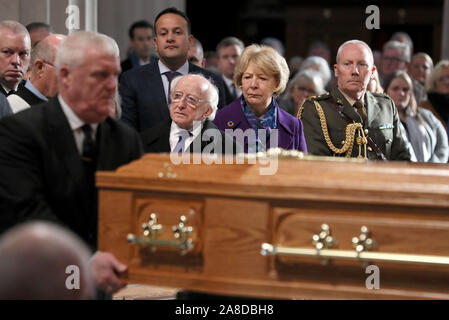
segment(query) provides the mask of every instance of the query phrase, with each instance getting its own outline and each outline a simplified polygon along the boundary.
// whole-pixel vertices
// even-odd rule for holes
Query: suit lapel
[[[377,119],[377,116],[380,111],[380,109],[376,99],[375,99],[371,93],[367,92],[365,93],[366,97],[367,119],[367,126],[370,127],[374,119]]]
[[[167,153],[171,152],[170,143],[169,144],[170,135],[170,131],[172,122],[171,118],[160,125],[159,125],[148,130],[151,130],[151,134],[146,133],[146,135],[142,137],[144,145],[150,147],[151,152],[163,153]]]
[[[170,117],[169,112],[167,101],[158,63],[159,59],[153,59],[149,67],[151,68],[147,79],[145,79],[144,90],[150,89],[151,93],[151,98],[152,104],[157,105],[160,115],[160,119],[166,119]]]
[[[115,160],[110,156],[114,154],[114,150],[111,150],[110,145],[111,147],[110,141],[115,140],[111,132],[111,129],[108,123],[108,120],[106,120],[99,124],[97,128],[96,140],[97,148],[97,170],[103,170],[106,168],[112,167],[107,163]]]
[[[73,180],[82,190],[87,183],[81,162],[79,154],[75,141],[74,136],[67,119],[62,110],[57,97],[54,97],[48,104],[48,108],[45,109],[46,114],[46,118],[48,121],[47,134],[47,138],[52,149],[60,159],[68,171]]]
[[[290,120],[279,106],[277,106],[278,113],[277,126],[279,135],[278,138],[278,147],[285,148],[291,147],[290,146],[294,133],[291,126],[290,127],[291,122]],[[267,148],[267,150],[270,145],[270,139],[268,142]],[[275,101],[276,105],[278,104]]]
[[[240,100],[236,101],[232,103],[232,108],[228,113],[229,117],[224,129],[233,129],[231,130],[240,129],[244,131],[248,129],[252,129],[242,109],[241,105]]]

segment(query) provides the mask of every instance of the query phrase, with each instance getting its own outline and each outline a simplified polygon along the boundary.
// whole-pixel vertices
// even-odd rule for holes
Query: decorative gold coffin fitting
[[[268,243],[263,243],[262,246],[261,254],[265,256],[272,255],[288,256],[307,257],[312,257],[330,259],[340,259],[361,261],[368,262],[389,262],[410,264],[441,265],[449,266],[449,257],[441,256],[422,255],[404,254],[391,253],[369,252],[364,252],[358,253],[355,251],[346,250],[324,249],[320,250],[307,248],[298,248],[275,246]]]
[[[143,237],[139,237],[133,234],[127,234],[127,243],[137,244],[151,248],[154,253],[157,247],[167,247],[176,248],[180,250],[181,255],[183,255],[190,251],[194,248],[193,238],[187,237],[192,234],[194,230],[192,226],[187,226],[187,219],[185,216],[181,216],[178,225],[172,226],[173,235],[173,239],[170,240],[157,238],[163,227],[163,226],[157,223],[157,216],[155,213],[151,213],[149,222],[142,225],[144,230]]]
[[[322,224],[320,235],[315,235],[312,237],[315,248],[298,248],[277,246],[267,243],[263,243],[261,247],[261,254],[264,256],[274,255],[281,256],[314,257],[326,261],[334,259],[351,260],[359,261],[364,264],[375,262],[388,262],[405,264],[438,265],[449,266],[449,257],[445,256],[421,255],[393,253],[371,252],[367,251],[374,249],[377,245],[376,241],[370,237],[370,231],[364,225],[361,229],[361,236],[352,238],[352,244],[355,249],[354,251],[346,250],[330,249],[334,246],[327,246],[322,244],[328,242],[334,245],[336,242],[335,238],[330,238],[330,229],[326,224]]]

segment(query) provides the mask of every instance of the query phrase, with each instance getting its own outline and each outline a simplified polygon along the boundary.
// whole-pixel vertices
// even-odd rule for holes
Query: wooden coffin
[[[449,298],[449,169],[447,165],[380,162],[354,162],[282,158],[278,159],[276,174],[261,175],[261,168],[268,166],[260,160],[245,160],[243,164],[173,164],[169,155],[148,155],[113,172],[97,172],[97,184],[99,191],[99,249],[111,252],[129,266],[128,281],[219,294],[271,298],[342,299]],[[187,221],[179,221],[182,215]],[[338,244],[331,245],[336,238]]]

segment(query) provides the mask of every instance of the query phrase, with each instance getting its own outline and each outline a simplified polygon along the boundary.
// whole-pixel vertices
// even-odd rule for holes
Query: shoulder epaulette
[[[308,100],[312,100],[310,101],[317,100],[321,100],[328,99],[330,96],[329,92],[326,92],[326,93],[316,96],[312,96],[308,98],[306,99]]]

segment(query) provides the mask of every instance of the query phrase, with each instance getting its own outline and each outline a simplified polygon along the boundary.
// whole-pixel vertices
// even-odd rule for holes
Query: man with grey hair
[[[90,251],[80,238],[72,232],[55,224],[41,221],[24,223],[6,232],[0,239],[0,299],[41,300],[91,299],[95,297],[95,286],[93,274],[90,265]]]
[[[67,226],[85,241],[95,251],[97,247],[97,208],[98,204],[95,183],[95,170],[111,171],[140,157],[143,152],[139,135],[131,128],[109,117],[114,104],[117,87],[117,77],[120,71],[119,50],[114,40],[104,35],[91,32],[77,32],[67,37],[59,46],[55,62],[57,70],[59,94],[45,103],[4,118],[0,122],[0,232],[21,222],[37,219],[49,220]],[[126,271],[126,266],[122,264],[110,254],[98,251],[94,256],[93,261],[97,286],[110,294],[125,286],[116,276]]]
[[[367,85],[374,75],[373,55],[371,50],[367,44],[359,40],[351,40],[342,44],[338,50],[334,69],[338,84],[331,92],[306,100],[298,112],[298,117],[302,119],[308,152],[315,155],[355,157],[376,160],[410,160],[410,155],[400,131],[398,113],[393,101],[386,95],[367,92]]]
[[[203,152],[208,145],[213,144],[213,149],[207,148],[217,154],[228,152],[235,152],[235,145],[233,139],[225,135],[223,132],[219,131],[212,121],[214,119],[218,103],[218,89],[207,79],[203,76],[198,74],[188,74],[188,75],[177,77],[172,81],[171,88],[170,120],[164,122],[141,133],[145,151],[150,153],[173,152],[181,153],[186,152]]]
[[[390,40],[392,40],[404,43],[408,45],[410,52],[410,56],[412,56],[413,55],[414,47],[413,41],[408,33],[401,31],[397,32],[396,32],[391,36]]]
[[[285,51],[284,45],[283,44],[279,39],[272,37],[267,37],[263,39],[262,39],[260,43],[260,44],[265,45],[271,47],[277,51],[280,55],[284,57]]]
[[[19,84],[16,93],[8,96],[9,103],[14,113],[29,108],[30,106],[45,102],[56,95],[58,87],[55,63],[57,49],[65,36],[61,34],[52,34],[40,41],[32,50],[30,63],[32,68],[30,78],[24,83]]]
[[[386,78],[394,72],[400,70],[407,70],[408,64],[410,61],[410,47],[405,43],[393,40],[390,40],[383,46],[379,76],[382,83],[386,80]]]
[[[226,37],[219,42],[216,48],[216,51],[218,55],[218,67],[221,72],[225,84],[225,88],[226,106],[232,102],[236,99],[240,97],[242,93],[240,89],[235,86],[233,76],[234,78],[234,71],[237,65],[239,59],[244,49],[244,43],[239,39],[235,37]]]
[[[15,92],[20,82],[24,77],[27,71],[30,59],[30,54],[31,46],[29,33],[23,25],[15,21],[7,20],[0,22],[0,94],[7,96]]]

